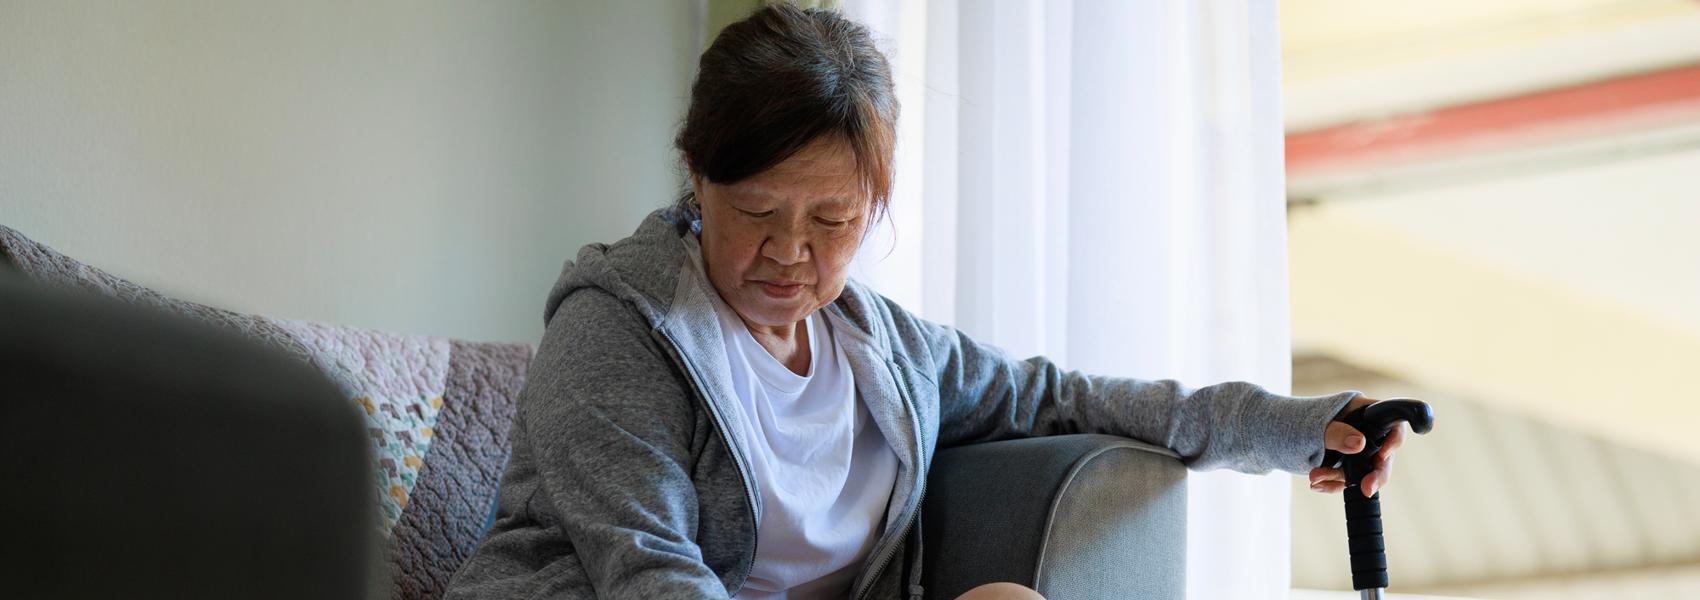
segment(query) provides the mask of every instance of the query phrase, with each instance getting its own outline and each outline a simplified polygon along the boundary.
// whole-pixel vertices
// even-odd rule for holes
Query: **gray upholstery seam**
[[[1071,466],[1053,498],[1044,523],[1044,531],[1035,565],[1033,583],[1036,588],[1042,579],[1056,516],[1059,507],[1080,471],[1101,455],[1113,450],[1124,449],[1155,454],[1177,459],[1179,454],[1132,440],[1122,439],[1099,448],[1076,460]]]

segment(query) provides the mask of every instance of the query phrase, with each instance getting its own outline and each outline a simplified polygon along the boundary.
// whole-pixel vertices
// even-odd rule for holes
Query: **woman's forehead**
[[[844,170],[833,169],[814,171],[799,169],[781,169],[776,167],[729,186],[736,196],[744,200],[772,204],[800,202],[831,209],[853,209],[865,200],[860,181],[854,169]]]
[[[804,202],[830,209],[852,210],[865,201],[864,183],[860,174],[855,154],[846,140],[839,136],[821,136],[781,162],[729,186],[739,198],[767,203]]]

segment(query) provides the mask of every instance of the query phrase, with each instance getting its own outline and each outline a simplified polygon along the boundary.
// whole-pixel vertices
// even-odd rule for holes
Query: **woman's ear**
[[[700,207],[702,202],[706,182],[702,176],[692,168],[687,172],[694,202]]]

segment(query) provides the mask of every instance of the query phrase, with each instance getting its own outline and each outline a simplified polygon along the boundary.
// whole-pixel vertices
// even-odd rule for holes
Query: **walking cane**
[[[1360,407],[1340,419],[1366,436],[1366,445],[1359,453],[1348,455],[1330,449],[1325,454],[1323,464],[1331,468],[1343,467],[1346,481],[1344,500],[1353,588],[1360,592],[1360,600],[1381,600],[1388,583],[1387,567],[1378,491],[1374,496],[1365,497],[1360,488],[1362,479],[1374,470],[1376,453],[1400,421],[1409,422],[1414,433],[1425,434],[1433,427],[1433,410],[1426,403],[1411,399],[1389,399]]]

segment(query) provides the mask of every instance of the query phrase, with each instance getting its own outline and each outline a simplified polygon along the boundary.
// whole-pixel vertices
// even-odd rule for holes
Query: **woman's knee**
[[[956,600],[1044,600],[1044,597],[1032,589],[1019,584],[1008,582],[997,582],[982,585],[974,588],[959,596]]]

